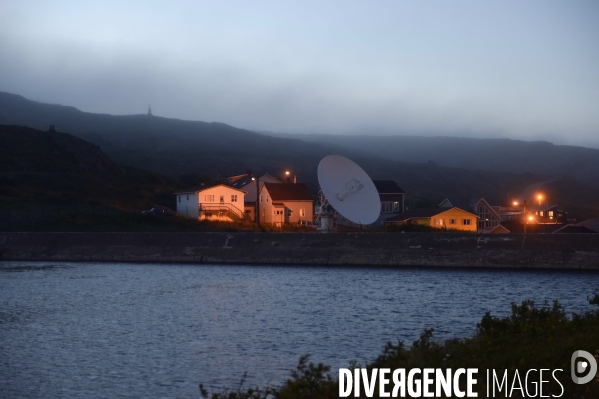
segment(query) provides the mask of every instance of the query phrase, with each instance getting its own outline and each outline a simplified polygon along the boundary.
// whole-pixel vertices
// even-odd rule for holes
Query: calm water
[[[477,322],[487,309],[500,316],[508,312],[510,302],[529,298],[540,301],[558,298],[569,311],[581,311],[590,309],[585,297],[599,286],[599,274],[583,273],[397,269],[223,266],[0,262],[0,397],[5,398],[121,398],[199,397],[198,383],[213,387],[233,386],[247,371],[248,384],[280,383],[302,354],[313,354],[312,360],[338,367],[346,366],[350,358],[365,362],[373,359],[387,340],[413,342],[424,328],[434,327],[438,339],[473,334]]]

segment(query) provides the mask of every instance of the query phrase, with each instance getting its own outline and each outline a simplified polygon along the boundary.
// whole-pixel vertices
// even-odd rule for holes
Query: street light
[[[518,204],[518,201],[514,201],[513,204],[514,206],[518,206],[519,202]]]
[[[541,206],[541,202],[543,198],[543,197],[540,193],[537,197],[537,198],[539,202],[539,206]]]

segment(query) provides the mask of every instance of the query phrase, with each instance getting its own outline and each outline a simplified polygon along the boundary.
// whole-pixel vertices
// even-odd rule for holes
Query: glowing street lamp
[[[514,206],[518,206],[519,202],[518,204],[518,201],[514,201],[513,204]]]
[[[543,197],[540,193],[537,197],[537,198],[539,202],[539,206],[541,206],[541,202],[543,198]]]

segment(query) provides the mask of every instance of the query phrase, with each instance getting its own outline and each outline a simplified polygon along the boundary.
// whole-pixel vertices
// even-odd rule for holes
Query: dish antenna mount
[[[354,223],[362,225],[367,225],[376,221],[380,214],[380,201],[377,189],[366,172],[354,162],[347,158],[337,155],[331,155],[322,159],[318,167],[318,179],[320,187],[319,195],[320,199],[316,210],[318,230],[322,232],[329,232],[333,230],[334,220],[337,214]]]

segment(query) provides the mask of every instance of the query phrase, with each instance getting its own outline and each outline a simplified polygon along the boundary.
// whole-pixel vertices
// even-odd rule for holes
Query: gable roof
[[[490,230],[490,233],[500,234],[501,233],[510,233],[510,232],[506,227],[501,225],[502,224],[498,224],[497,226]]]
[[[313,201],[313,198],[305,184],[301,183],[273,183],[265,182],[263,186],[268,192],[273,201]]]
[[[247,192],[242,190],[229,186],[231,185],[223,184],[217,184],[219,185],[215,185],[207,187],[203,186],[199,188],[194,188],[179,192],[175,192],[174,194],[193,194],[210,189],[217,187],[223,186],[227,188],[241,192],[245,194]]]
[[[413,209],[388,219],[384,220],[385,223],[390,222],[399,222],[415,218],[431,218],[454,209],[456,209],[473,216],[477,218],[479,217],[471,213],[460,208],[455,207],[449,208],[441,208],[438,207],[434,208],[429,208]]]
[[[242,188],[250,183],[255,182],[247,174],[243,175],[236,176],[229,178],[229,185],[235,188]],[[268,174],[265,174],[258,179],[263,183],[266,183],[262,180],[269,180],[269,182],[276,183],[276,182],[281,183],[279,180]]]
[[[476,207],[481,201],[485,203],[492,212],[500,219],[500,215],[497,211],[485,198],[481,197],[473,197],[471,198],[455,198],[451,199],[447,198],[442,201],[438,206],[442,208],[455,207],[463,210]]]
[[[379,194],[404,194],[405,192],[395,181],[391,180],[372,180]]]

